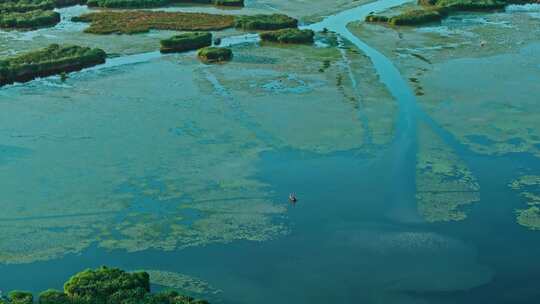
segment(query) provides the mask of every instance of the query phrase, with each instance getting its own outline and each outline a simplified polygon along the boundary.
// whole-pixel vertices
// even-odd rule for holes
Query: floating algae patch
[[[212,294],[216,294],[221,292],[221,290],[216,289],[206,282],[194,277],[179,273],[175,272],[166,271],[158,270],[138,270],[134,272],[145,272],[149,274],[152,284],[159,285],[168,288],[173,289],[186,294],[199,296],[205,294],[205,295]]]
[[[95,71],[89,71],[70,78],[70,88],[47,88],[39,83],[6,88],[1,93],[9,97],[0,99],[3,108],[0,117],[7,125],[0,137],[5,146],[32,151],[23,157],[12,157],[0,164],[0,184],[2,212],[0,216],[0,263],[22,263],[59,258],[70,253],[79,253],[93,244],[101,248],[131,252],[149,249],[172,250],[215,243],[229,243],[237,240],[262,241],[277,238],[288,232],[285,215],[285,205],[275,203],[271,186],[257,179],[260,153],[272,148],[252,131],[250,125],[236,116],[237,110],[198,89],[195,71],[202,68],[195,58],[171,57],[144,64],[116,67],[114,71],[99,70],[100,77],[94,77]],[[39,126],[35,124],[36,114],[47,115]],[[85,171],[80,170],[81,158],[85,163]]]
[[[428,222],[449,221],[458,221],[466,218],[466,214],[463,210],[463,206],[479,201],[480,198],[478,182],[464,162],[431,130],[426,125],[421,125],[418,130],[419,136],[419,144],[416,169],[416,183],[418,211]]]
[[[520,191],[520,196],[527,204],[529,208],[521,209],[516,209],[516,217],[518,224],[519,224],[532,230],[540,230],[540,208],[537,206],[540,206],[540,176],[530,175],[524,175],[513,181],[509,185],[510,188],[517,191]]]

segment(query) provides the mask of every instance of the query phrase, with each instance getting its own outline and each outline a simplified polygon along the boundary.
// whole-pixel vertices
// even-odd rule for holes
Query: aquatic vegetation
[[[257,15],[241,16],[237,16],[235,22],[235,27],[240,29],[247,30],[275,30],[287,28],[296,28],[298,25],[298,20],[283,14],[271,14],[269,15],[259,14]]]
[[[60,14],[51,10],[35,10],[21,13],[18,12],[4,13],[0,15],[0,28],[33,29],[41,27],[53,26],[60,22]]]
[[[511,182],[508,186],[512,189],[520,192],[520,197],[526,202],[529,207],[525,209],[517,209],[516,212],[517,223],[532,230],[540,230],[540,176],[530,175],[524,175]]]
[[[139,270],[149,274],[152,284],[158,285],[176,290],[183,293],[190,294],[213,294],[221,292],[215,289],[207,283],[196,278],[183,274],[174,272],[157,270]]]
[[[169,12],[151,11],[124,11],[120,12],[108,11],[103,12],[95,12],[72,18],[76,22],[91,22],[90,26],[85,31],[86,33],[101,34],[109,34],[113,33],[124,34],[130,34],[146,32],[152,29],[161,30],[196,31],[203,31],[218,30],[233,27],[234,23],[234,16],[199,13]]]
[[[164,53],[175,52],[181,52],[185,51],[194,50],[212,45],[212,34],[203,32],[194,32],[192,33],[186,33],[174,36],[170,38],[161,40],[160,42],[161,46],[160,51]]]
[[[383,15],[369,14],[365,19],[366,22],[371,22],[386,23],[388,22],[390,18],[386,16]]]
[[[314,39],[314,33],[312,30],[288,29],[283,29],[279,30],[260,33],[260,37],[262,41],[268,41],[272,42],[285,43],[308,44],[313,43]]]
[[[228,48],[216,47],[207,47],[200,49],[197,54],[200,59],[204,62],[210,63],[214,63],[226,61],[230,61],[232,59],[233,55],[232,50]]]
[[[117,268],[110,268],[103,266],[95,270],[89,269],[76,274],[67,281],[64,285],[64,291],[50,289],[40,293],[38,304],[45,304],[158,304],[209,304],[204,300],[197,300],[189,296],[182,295],[174,291],[168,291],[156,293],[151,293],[150,288],[150,278],[148,273],[144,272],[129,273]],[[8,294],[7,302],[1,299],[0,303],[5,304],[33,304],[33,296],[31,293],[22,291],[13,291]]]
[[[480,187],[476,179],[463,161],[431,130],[427,126],[423,125],[419,127],[419,148],[417,157],[416,174],[417,201],[419,213],[429,222],[448,221],[458,221],[466,218],[466,213],[462,210],[463,206],[479,201],[480,197],[479,192]]]
[[[106,55],[103,50],[77,46],[62,46],[52,43],[49,47],[0,60],[0,86],[17,82],[24,82],[29,81],[38,77],[43,77],[58,74],[64,72],[71,72],[81,70],[81,69],[104,63],[106,59]]]

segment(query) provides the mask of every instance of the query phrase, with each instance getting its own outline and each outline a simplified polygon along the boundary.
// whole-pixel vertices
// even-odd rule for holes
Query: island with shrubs
[[[185,3],[205,4],[219,6],[240,7],[244,7],[244,0],[88,0],[86,4],[90,7],[115,8],[152,8],[168,6]]]
[[[260,37],[262,41],[282,43],[289,44],[309,44],[314,42],[314,38],[315,34],[312,30],[307,29],[303,30],[295,28],[289,28],[273,31],[269,31],[261,33]]]
[[[76,71],[106,62],[106,54],[102,49],[77,46],[62,46],[57,44],[53,44],[45,48],[25,53],[4,59],[0,59],[0,86],[17,82],[26,82],[39,77],[43,77]]]
[[[212,45],[212,34],[208,32],[187,32],[189,33],[180,34],[160,41],[160,50],[162,53],[181,52],[195,50]]]
[[[228,48],[220,47],[206,47],[201,49],[200,49],[197,54],[200,60],[206,63],[217,63],[231,60],[233,56],[232,50]]]
[[[151,285],[149,273],[143,272],[135,272],[131,273],[117,268],[110,268],[103,266],[96,269],[88,269],[75,275],[65,282],[63,290],[57,290],[51,289],[41,292],[37,298],[37,303],[42,304],[210,304],[204,300],[197,300],[189,296],[180,294],[176,291],[166,291],[155,293],[151,292]],[[10,291],[6,297],[0,298],[0,304],[34,304],[34,294],[24,291]]]
[[[53,26],[60,22],[60,13],[53,11],[53,9],[78,4],[84,4],[86,0],[0,0],[0,28],[6,29],[31,30],[43,27],[48,27]]]

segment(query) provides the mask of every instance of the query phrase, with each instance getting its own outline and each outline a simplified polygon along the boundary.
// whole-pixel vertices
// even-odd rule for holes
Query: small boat
[[[297,202],[297,198],[295,194],[296,193],[290,193],[289,196],[289,198],[288,198],[290,202],[294,203]]]

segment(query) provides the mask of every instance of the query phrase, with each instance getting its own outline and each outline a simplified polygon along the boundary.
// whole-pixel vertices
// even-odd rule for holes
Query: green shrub
[[[198,52],[198,56],[203,62],[212,63],[227,61],[231,60],[233,56],[232,50],[228,48],[212,47],[207,47],[200,49]]]
[[[281,29],[281,30],[265,32],[261,33],[260,36],[262,41],[266,41],[282,43],[313,43],[314,39],[314,32],[311,30],[289,29]]]
[[[71,304],[71,302],[69,298],[64,292],[56,290],[50,289],[45,291],[44,291],[39,294],[39,299],[38,303],[41,304]]]
[[[79,273],[69,279],[64,285],[64,292],[72,299],[81,303],[96,304],[121,304],[124,299],[142,299],[150,290],[149,274],[144,272],[134,273],[129,273],[116,268],[101,267],[95,270],[89,269]]]
[[[59,74],[63,72],[69,72],[76,71],[99,64],[104,63],[106,58],[106,54],[103,50],[77,46],[62,46],[53,44],[46,48],[26,53],[5,59],[0,61],[0,86],[17,82],[25,82],[36,78]]]
[[[170,38],[161,40],[160,42],[161,46],[160,51],[164,53],[175,52],[180,52],[200,49],[200,48],[212,45],[212,34],[205,32],[194,32],[192,33],[187,33],[174,36]]]
[[[60,14],[51,10],[36,10],[32,11],[20,13],[21,12],[15,12],[0,14],[0,28],[34,29],[35,28],[50,26],[53,26],[60,22]]]
[[[436,3],[437,6],[451,10],[459,11],[482,10],[488,10],[499,9],[503,8],[506,4],[505,2],[497,0],[437,0]]]
[[[8,299],[10,302],[10,304],[32,304],[33,302],[33,297],[32,293],[23,291],[11,291],[8,295]]]
[[[91,7],[119,8],[146,8],[159,7],[166,6],[170,4],[170,0],[88,0],[87,5]]]
[[[298,20],[289,16],[281,14],[275,14],[267,15],[259,14],[261,15],[243,16],[237,16],[235,22],[235,27],[245,30],[276,30],[286,28],[296,28],[298,25]]]

